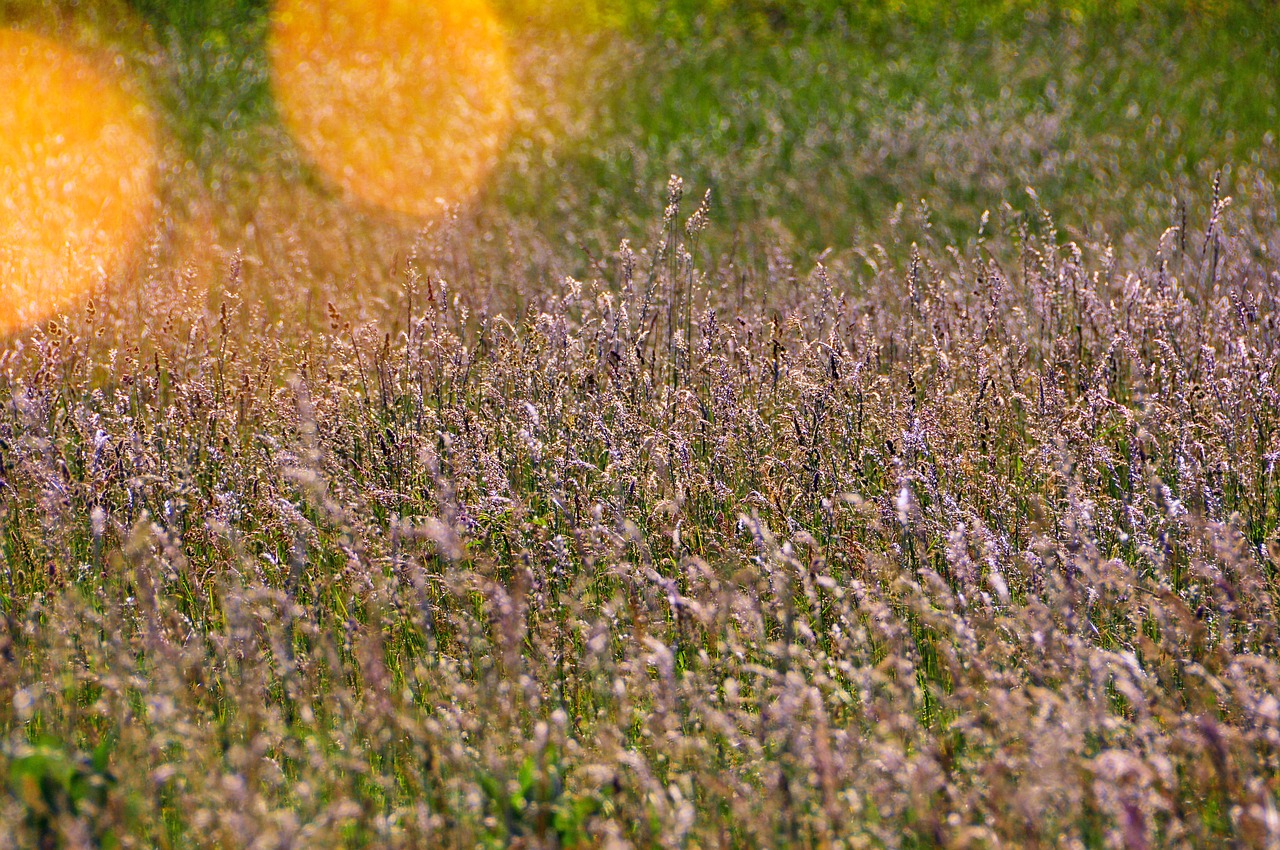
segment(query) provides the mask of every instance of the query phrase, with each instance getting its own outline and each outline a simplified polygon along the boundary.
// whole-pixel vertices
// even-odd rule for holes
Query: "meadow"
[[[503,156],[474,197],[427,217],[384,212],[345,198],[298,152],[271,92],[265,2],[190,0],[0,3],[0,25],[23,24],[111,53],[157,118],[160,216],[129,272],[51,319],[0,339],[0,848],[1278,848],[1280,824],[1280,14],[1268,3],[774,0],[493,4],[510,39],[514,105]]]

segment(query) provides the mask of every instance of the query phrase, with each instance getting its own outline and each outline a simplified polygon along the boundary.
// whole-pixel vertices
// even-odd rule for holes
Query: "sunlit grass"
[[[142,105],[87,59],[43,37],[18,29],[0,29],[0,332],[8,332],[47,318],[120,273],[138,248],[154,210],[154,172],[156,160],[151,121]]]
[[[1280,845],[1280,301],[1276,27],[1176,0],[1187,15],[1075,0],[1044,8],[1027,0],[914,0],[882,5],[823,0],[494,1],[509,59],[510,136],[445,209],[385,173],[377,196],[359,194],[360,168],[390,173],[391,135],[427,132],[397,110],[421,94],[396,87],[435,35],[376,44],[330,37],[320,59],[354,121],[358,79],[387,98],[362,161],[360,133],[338,134],[332,170],[304,142],[329,125],[298,126],[270,81],[272,17],[264,0],[137,0],[149,28],[124,57],[167,140],[157,181],[162,210],[128,286],[0,340],[0,848],[524,848],[1268,848]],[[46,29],[73,45],[81,12],[68,0]],[[425,13],[386,4],[385,19]]]
[[[507,46],[497,20],[482,0],[431,0],[427,2],[356,0],[283,0],[274,8],[269,38],[273,89],[283,120],[308,158],[331,180],[352,197],[376,206],[420,216],[440,213],[442,205],[471,199],[496,162],[510,127],[512,83]]]

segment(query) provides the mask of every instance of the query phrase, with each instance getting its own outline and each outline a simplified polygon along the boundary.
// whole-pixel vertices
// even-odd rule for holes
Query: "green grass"
[[[810,251],[842,247],[879,230],[896,203],[914,207],[927,198],[944,239],[957,240],[974,232],[982,212],[1005,203],[1035,213],[1023,190],[1031,185],[1052,208],[1070,205],[1062,223],[1077,232],[1099,224],[1113,231],[1164,229],[1170,190],[1186,193],[1222,166],[1274,156],[1280,48],[1273,29],[1248,28],[1238,20],[1188,20],[1175,26],[1164,17],[1090,20],[1083,24],[1039,15],[1017,28],[1008,20],[972,24],[960,35],[937,24],[903,21],[861,28],[855,23],[767,35],[723,34],[672,41],[648,51],[612,97],[602,120],[606,137],[592,136],[566,152],[553,170],[507,175],[521,208],[532,215],[559,186],[582,187],[586,199],[568,202],[573,221],[635,221],[649,214],[646,205],[673,172],[700,188],[711,187],[721,219],[742,226],[775,221]]]
[[[490,199],[502,210],[538,222],[552,206],[582,233],[643,225],[670,173],[714,194],[720,220],[732,228],[784,230],[810,252],[850,244],[852,235],[876,230],[896,204],[914,207],[927,198],[946,240],[971,234],[982,212],[1006,203],[1034,213],[1022,189],[1032,185],[1047,205],[1073,207],[1062,223],[1076,230],[1099,224],[1114,230],[1163,228],[1171,189],[1186,194],[1220,168],[1274,156],[1280,84],[1280,22],[1268,4],[1131,4],[906,3],[894,5],[829,3],[670,4],[614,3],[567,14],[554,4],[519,5],[499,4],[517,48],[537,54],[570,39],[602,41],[613,62],[591,54],[564,60],[583,65],[557,72],[556,81],[593,113],[586,135],[535,122],[519,135]],[[134,0],[167,55],[156,94],[187,151],[216,181],[260,167],[281,168],[288,145],[274,125],[264,51],[266,5],[258,0],[228,3]],[[583,99],[583,77],[603,80]],[[617,51],[619,39],[637,46]]]
[[[165,127],[164,213],[139,273],[68,316],[3,342],[0,364],[0,847],[1270,847],[1280,838],[1280,666],[1276,638],[1280,551],[1280,363],[1276,119],[1279,29],[1269,5],[1224,4],[825,3],[500,4],[512,35],[522,115],[506,157],[478,203],[433,222],[405,222],[345,204],[296,155],[269,102],[263,4],[137,0],[134,19],[69,4],[0,5],[3,16],[120,49]]]

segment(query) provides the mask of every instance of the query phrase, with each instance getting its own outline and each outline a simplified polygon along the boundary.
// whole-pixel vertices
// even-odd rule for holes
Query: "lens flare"
[[[0,333],[8,333],[47,318],[87,294],[93,287],[119,273],[144,236],[154,205],[155,150],[150,118],[140,104],[82,56],[40,36],[21,30],[0,28]]]
[[[281,0],[272,12],[270,47],[273,87],[284,122],[307,157],[346,193],[370,205],[419,217],[439,212],[441,202],[456,203],[473,197],[496,162],[510,128],[512,79],[508,51],[499,23],[483,0]]]

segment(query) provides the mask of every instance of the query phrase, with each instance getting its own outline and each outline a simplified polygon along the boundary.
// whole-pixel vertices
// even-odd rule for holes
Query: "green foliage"
[[[109,769],[110,742],[105,740],[87,756],[74,752],[54,739],[43,739],[32,745],[22,745],[8,760],[10,791],[23,807],[25,824],[36,844],[41,850],[71,846],[66,843],[65,830],[68,821],[88,824],[92,846],[106,850],[121,846],[118,837],[110,827],[99,824],[116,779]]]
[[[542,846],[571,848],[589,845],[589,827],[593,818],[603,809],[604,792],[584,789],[572,790],[566,786],[567,768],[554,752],[542,752],[538,757],[526,756],[519,764],[513,780],[505,783],[499,777],[485,773],[478,775],[477,781],[494,813],[498,827],[486,841],[486,846],[507,847],[513,842],[530,841]]]
[[[229,162],[242,170],[252,168],[263,154],[262,146],[253,136],[273,114],[265,49],[269,4],[264,0],[129,0],[151,26],[164,49],[163,77],[155,96],[165,107],[166,116],[190,155],[206,172],[216,164]]]

